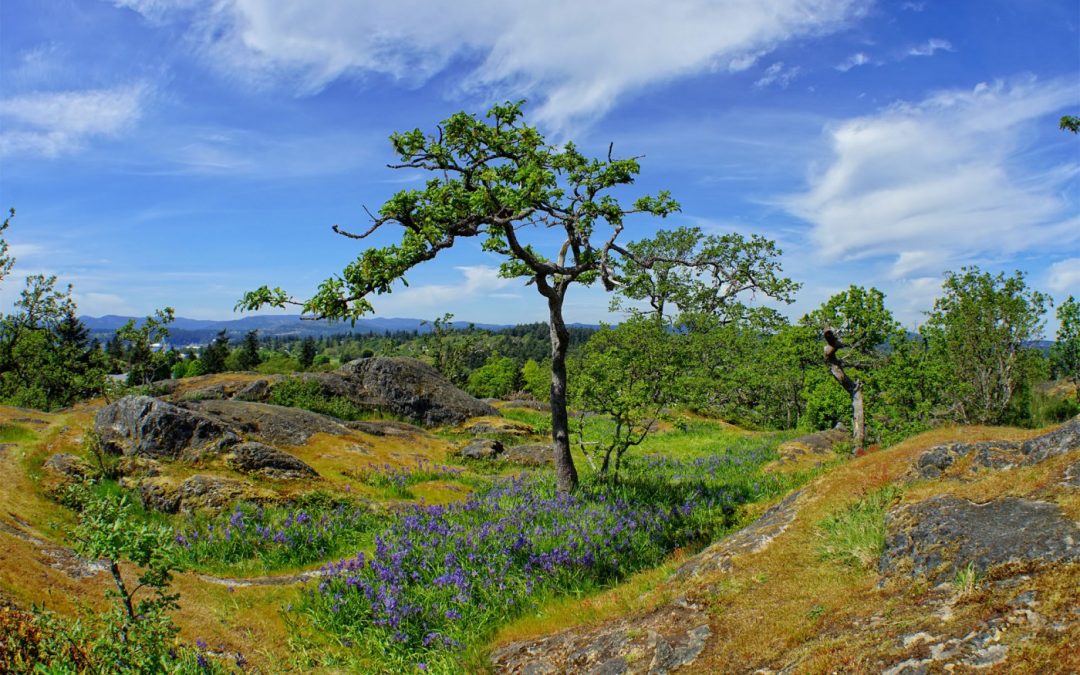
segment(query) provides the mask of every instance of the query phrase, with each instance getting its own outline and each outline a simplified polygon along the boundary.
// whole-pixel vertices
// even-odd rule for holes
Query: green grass
[[[26,442],[36,440],[37,436],[34,432],[22,426],[12,423],[0,423],[0,443],[13,443]]]
[[[885,511],[902,493],[896,485],[890,485],[868,493],[858,501],[822,520],[818,526],[822,541],[819,547],[820,558],[857,570],[870,570],[876,565],[884,549],[885,539]]]

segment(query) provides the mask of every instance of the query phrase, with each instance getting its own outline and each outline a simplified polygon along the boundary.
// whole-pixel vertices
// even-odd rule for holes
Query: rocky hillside
[[[639,573],[608,592],[551,602],[504,628],[469,662],[474,670],[517,673],[920,672],[1078,672],[1080,665],[1080,436],[1080,419],[1043,432],[981,427],[940,429],[850,461],[838,461],[832,447],[845,436],[834,431],[795,439],[779,447],[781,458],[767,468],[777,476],[816,467],[817,479],[769,503],[746,506],[749,525],[697,552],[678,550],[659,568]],[[159,387],[157,395],[90,403],[52,415],[0,407],[0,604],[25,608],[44,601],[54,610],[72,612],[79,603],[99,608],[111,581],[101,561],[79,559],[65,539],[75,517],[55,500],[67,482],[106,469],[155,518],[199,521],[240,501],[273,507],[345,500],[385,515],[416,501],[442,504],[468,495],[475,478],[542,469],[549,455],[542,432],[454,389],[416,361],[371,358],[330,374],[303,377],[302,394],[365,414],[351,420],[275,403],[294,381],[242,373],[194,378]],[[207,643],[218,657],[244,652],[251,671],[278,672],[295,667],[295,629],[280,608],[293,604],[335,549],[316,562],[279,565],[270,574],[250,566],[244,574],[206,569],[178,574],[173,587],[182,597],[177,619],[183,641]],[[341,646],[306,633],[309,649],[338,650]],[[656,436],[657,448],[669,438],[694,439],[671,432]]]
[[[679,564],[658,587],[631,602],[638,608],[627,616],[605,609],[605,598],[590,600],[579,616],[617,614],[547,635],[524,638],[529,623],[508,630],[490,658],[495,671],[514,673],[774,673],[881,672],[893,675],[936,672],[1080,673],[1080,482],[1080,421],[1080,417],[1053,431],[1031,437],[1023,432],[980,428],[940,430],[847,463],[769,508],[754,523]],[[829,559],[830,535],[841,529],[840,548],[847,544],[854,554],[867,520],[846,518],[856,531],[843,532],[845,517],[881,502],[885,539],[880,554],[843,564]]]

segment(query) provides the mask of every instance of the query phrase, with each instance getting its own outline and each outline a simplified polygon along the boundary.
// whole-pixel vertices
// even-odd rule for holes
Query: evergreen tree
[[[308,336],[303,339],[301,343],[298,358],[300,364],[304,370],[309,369],[312,365],[316,356],[317,350],[316,342],[312,337]]]
[[[244,371],[251,370],[258,366],[261,361],[259,353],[259,343],[257,330],[251,330],[246,334],[240,349],[237,360],[239,369]]]
[[[200,358],[203,371],[207,374],[219,373],[225,371],[225,363],[230,353],[229,346],[229,339],[225,330],[223,328],[218,334],[212,342],[203,349]]]

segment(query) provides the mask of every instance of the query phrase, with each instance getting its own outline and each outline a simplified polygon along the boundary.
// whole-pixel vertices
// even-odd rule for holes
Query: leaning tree
[[[846,290],[833,296],[820,307],[803,318],[802,323],[820,329],[825,342],[824,360],[829,372],[850,397],[852,402],[852,420],[853,452],[862,451],[865,441],[865,421],[864,382],[859,373],[866,373],[881,363],[884,356],[882,349],[900,328],[884,303],[885,296],[880,290],[852,285]]]
[[[623,233],[627,216],[638,213],[664,217],[680,208],[667,192],[640,197],[627,206],[613,194],[619,186],[632,184],[640,169],[638,158],[614,159],[610,146],[606,158],[588,159],[571,142],[559,147],[548,144],[538,130],[522,122],[522,103],[495,105],[484,118],[464,113],[455,114],[438,126],[435,135],[426,135],[418,129],[390,136],[394,151],[402,160],[390,168],[430,171],[432,176],[423,190],[409,189],[396,193],[372,217],[372,224],[364,232],[351,232],[335,225],[334,232],[361,241],[388,224],[402,228],[399,244],[365,249],[343,272],[322,282],[312,298],[297,301],[279,288],[263,287],[245,294],[237,308],[250,310],[265,306],[299,305],[311,317],[354,320],[373,309],[367,296],[385,293],[414,266],[432,259],[463,239],[480,237],[484,250],[502,255],[501,276],[526,278],[548,305],[552,363],[550,396],[553,440],[558,490],[565,492],[575,488],[579,479],[570,452],[566,395],[566,357],[570,338],[562,315],[566,293],[573,284],[591,285],[599,280],[609,291],[619,283],[615,263],[628,252],[616,242]]]

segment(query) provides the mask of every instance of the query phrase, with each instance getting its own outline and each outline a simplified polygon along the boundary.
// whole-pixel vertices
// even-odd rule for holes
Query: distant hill
[[[430,332],[433,328],[431,321],[411,318],[380,318],[358,319],[354,326],[348,322],[317,321],[301,319],[299,315],[255,315],[232,320],[203,320],[177,317],[170,327],[169,342],[174,345],[201,344],[209,343],[221,330],[225,330],[231,339],[240,337],[251,330],[258,330],[260,337],[317,337],[350,333],[364,334],[371,333],[382,334],[403,331]],[[89,329],[93,337],[103,340],[109,339],[116,330],[133,318],[141,325],[143,318],[113,315],[106,315],[101,317],[84,316],[80,318]],[[453,328],[464,329],[472,325],[477,328],[495,331],[507,329],[511,325],[487,324],[472,324],[466,321],[454,321]],[[595,327],[584,324],[571,324],[572,326]]]

